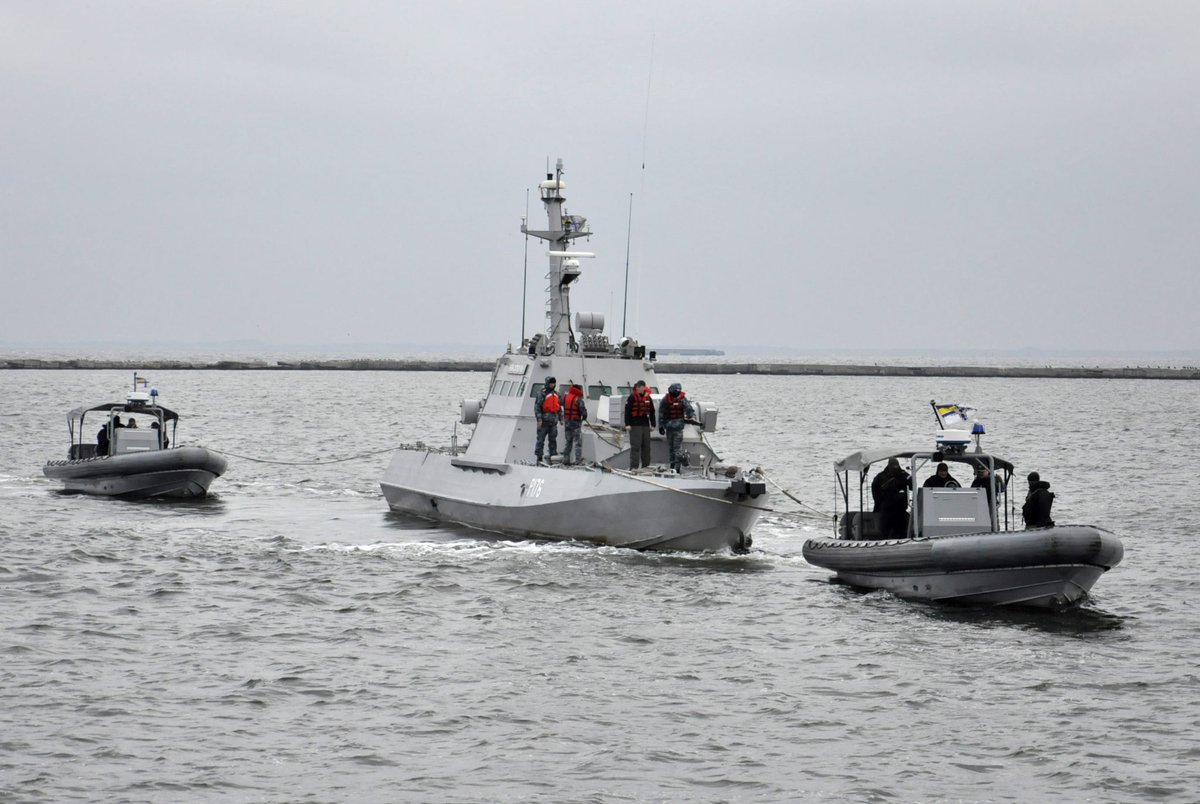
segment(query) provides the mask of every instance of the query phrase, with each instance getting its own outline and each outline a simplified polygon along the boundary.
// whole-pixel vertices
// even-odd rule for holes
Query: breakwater
[[[729,374],[803,376],[955,377],[974,378],[1200,380],[1200,367],[1153,367],[969,366],[801,363],[789,362],[680,362],[656,361],[656,371],[661,374]],[[0,358],[0,369],[17,370],[121,370],[134,371],[181,370],[335,371],[492,371],[493,361],[429,359],[349,359],[278,361],[254,360],[223,360],[208,362],[177,360],[144,360]]]

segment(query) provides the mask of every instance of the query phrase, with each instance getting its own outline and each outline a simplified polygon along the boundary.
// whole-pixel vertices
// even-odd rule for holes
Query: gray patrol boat
[[[975,423],[971,431],[939,429],[933,449],[880,448],[856,451],[835,463],[835,505],[841,512],[835,536],[807,538],[802,551],[808,563],[834,571],[839,581],[864,589],[885,590],[901,598],[978,606],[1011,606],[1065,609],[1082,601],[1102,574],[1121,562],[1125,548],[1116,534],[1095,525],[1056,525],[1052,520],[1041,526],[1017,529],[1015,503],[1009,494],[1014,464],[981,448],[982,423]],[[887,538],[880,513],[866,510],[872,499],[872,487],[866,482],[870,467],[893,459],[908,468],[907,476],[897,475],[895,490],[912,501],[912,515],[904,513],[904,538]],[[940,463],[988,470],[972,488],[961,488],[956,481],[917,485],[918,472]],[[966,449],[972,437],[976,445],[974,452]]]
[[[223,457],[199,446],[171,446],[177,437],[178,414],[158,404],[158,392],[138,390],[144,380],[135,373],[132,390],[124,401],[77,408],[67,414],[70,442],[67,459],[47,461],[42,470],[46,477],[61,481],[68,492],[135,499],[156,498],[200,498],[206,496],[211,483],[225,472],[227,464]],[[86,432],[89,413],[93,422],[98,419],[101,423],[96,443],[88,443]]]
[[[636,549],[743,552],[751,545],[751,530],[768,503],[764,477],[757,471],[724,465],[703,437],[716,429],[718,407],[693,400],[697,419],[684,427],[685,466],[678,470],[668,468],[668,442],[654,431],[650,466],[629,472],[630,450],[623,425],[624,401],[637,381],[642,380],[651,389],[656,411],[661,397],[654,365],[655,354],[628,336],[610,344],[601,313],[578,312],[571,327],[569,297],[571,285],[580,278],[580,260],[594,254],[570,250],[571,241],[592,235],[585,218],[565,211],[562,159],[538,186],[549,219],[546,231],[522,225],[521,232],[549,242],[548,327],[498,358],[484,399],[462,401],[459,420],[475,427],[466,448],[400,447],[380,480],[383,494],[392,510],[525,538],[586,541],[602,545]],[[535,400],[548,377],[558,378],[564,391],[572,381],[584,389],[589,413],[581,428],[583,463],[539,465],[535,458]],[[560,426],[557,443],[565,444]]]

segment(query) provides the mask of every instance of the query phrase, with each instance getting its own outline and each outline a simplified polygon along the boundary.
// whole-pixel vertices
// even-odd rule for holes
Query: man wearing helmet
[[[668,393],[664,395],[660,403],[658,417],[660,434],[665,434],[668,442],[670,467],[681,473],[683,462],[683,427],[688,420],[694,420],[695,415],[693,406],[687,399],[679,383],[672,383],[668,389]]]
[[[535,447],[535,457],[538,463],[543,463],[544,445],[547,439],[549,440],[550,459],[557,453],[557,428],[562,418],[561,407],[556,388],[556,379],[552,376],[548,376],[542,389],[535,398],[534,410],[537,423],[537,433]]]

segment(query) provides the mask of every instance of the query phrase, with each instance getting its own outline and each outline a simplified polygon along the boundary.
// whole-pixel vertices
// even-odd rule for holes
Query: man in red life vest
[[[582,461],[582,448],[581,427],[588,414],[583,389],[579,384],[570,381],[562,412],[564,423],[565,440],[563,456],[563,463],[567,465],[574,464],[579,465]]]
[[[683,441],[683,426],[690,420],[694,421],[695,414],[693,407],[678,383],[672,383],[668,389],[668,394],[662,398],[659,408],[659,432],[667,437],[669,452],[670,467],[679,473],[682,469],[684,455],[682,447]]]
[[[548,376],[542,389],[535,398],[535,416],[538,422],[535,449],[535,457],[539,464],[543,462],[543,449],[545,441],[549,440],[550,459],[557,453],[557,428],[562,418],[559,399],[556,389],[556,379],[552,376]]]
[[[637,380],[625,404],[624,419],[625,429],[630,431],[630,470],[636,470],[641,467],[650,465],[651,455],[651,429],[657,425],[653,402],[648,388],[643,380]]]

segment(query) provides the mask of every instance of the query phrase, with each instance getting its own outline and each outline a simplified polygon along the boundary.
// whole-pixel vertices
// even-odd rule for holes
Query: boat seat
[[[856,511],[842,514],[838,528],[840,538],[852,540],[877,540],[883,538],[877,513],[869,511],[860,512]]]
[[[91,458],[97,456],[98,445],[94,444],[73,444],[70,449],[68,459],[74,460]]]

